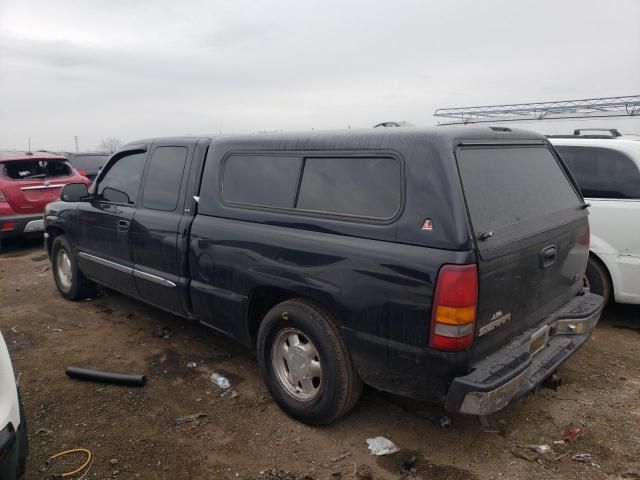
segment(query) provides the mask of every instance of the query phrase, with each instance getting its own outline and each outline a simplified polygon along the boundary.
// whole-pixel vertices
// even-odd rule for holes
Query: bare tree
[[[122,145],[122,143],[118,138],[108,137],[110,138],[103,139],[98,148],[101,150],[106,151],[112,154],[118,151]]]

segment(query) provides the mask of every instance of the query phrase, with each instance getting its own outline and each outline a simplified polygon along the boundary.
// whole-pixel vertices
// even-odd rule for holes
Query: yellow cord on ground
[[[82,448],[77,448],[58,453],[52,456],[48,459],[48,463],[52,462],[54,459],[74,453],[83,453],[87,455],[86,461],[78,468],[72,471],[63,473],[58,475],[59,478],[64,478],[72,476],[80,472],[90,464],[92,459],[92,454],[88,449]]]

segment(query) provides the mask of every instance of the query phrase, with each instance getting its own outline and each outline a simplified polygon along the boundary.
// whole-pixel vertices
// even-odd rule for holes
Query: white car
[[[586,275],[586,281],[593,292],[604,296],[606,301],[612,298],[618,303],[640,304],[640,141],[632,137],[625,137],[615,130],[598,131],[594,134],[585,134],[583,130],[576,130],[572,136],[548,136],[550,140],[571,171],[587,202],[591,204],[589,208],[589,218],[591,233],[590,255]]]
[[[23,474],[28,450],[28,440],[24,413],[18,391],[11,362],[5,342],[0,332],[0,480],[14,480]]]

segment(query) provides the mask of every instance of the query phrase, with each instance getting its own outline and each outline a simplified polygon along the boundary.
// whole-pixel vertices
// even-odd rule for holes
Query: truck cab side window
[[[142,202],[143,207],[156,210],[167,211],[173,211],[177,208],[180,187],[188,151],[187,147],[175,146],[163,146],[155,148],[153,152],[150,161],[150,165],[146,173],[143,197]]]
[[[108,202],[133,205],[136,203],[143,170],[145,162],[145,153],[141,152],[125,156],[117,160],[115,164],[111,165],[106,173],[99,182],[97,193],[99,199]]]

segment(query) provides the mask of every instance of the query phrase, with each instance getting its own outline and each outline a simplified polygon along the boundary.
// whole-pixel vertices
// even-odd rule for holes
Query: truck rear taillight
[[[7,222],[5,222],[1,224],[0,225],[0,231],[10,231],[14,229],[16,225],[16,223],[11,221]]]
[[[473,344],[475,333],[475,326],[478,295],[478,274],[476,264],[470,265],[445,265],[440,269],[436,284],[431,320],[431,332],[429,346],[436,349],[446,351],[455,351],[468,350]]]
[[[578,235],[576,240],[578,244],[584,245],[589,248],[590,242],[590,227],[589,223],[587,223],[584,228]]]

